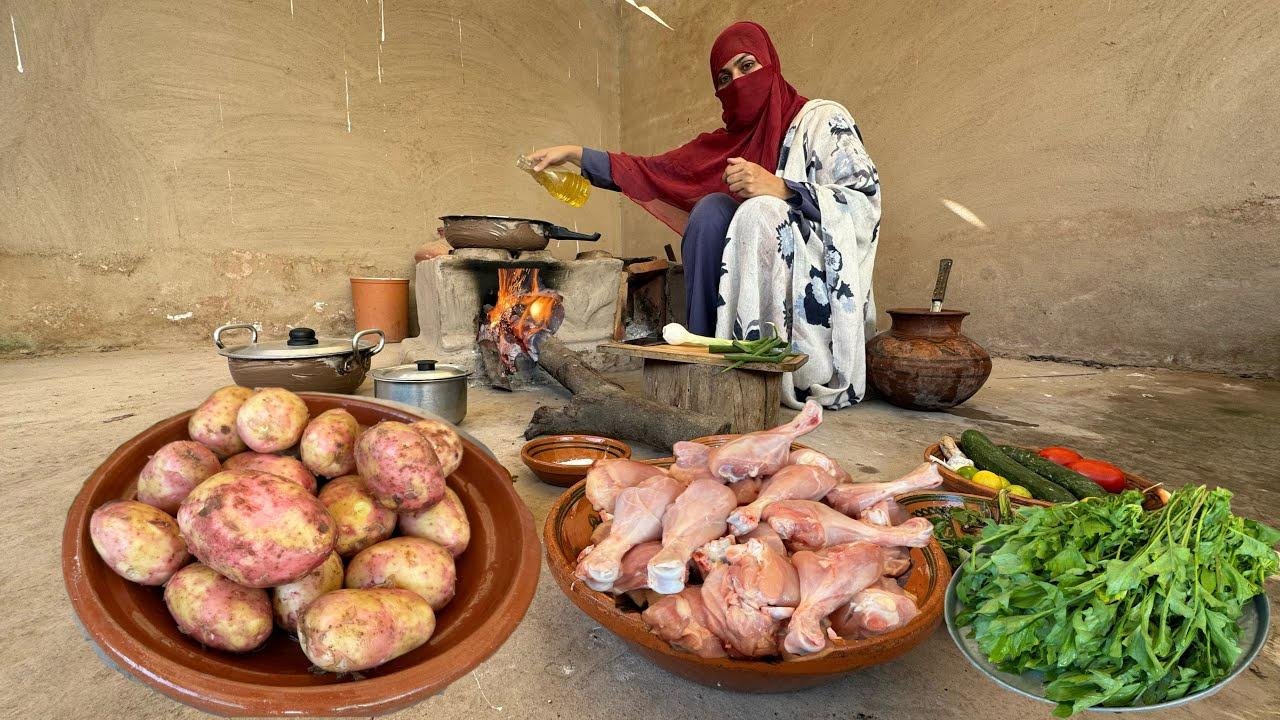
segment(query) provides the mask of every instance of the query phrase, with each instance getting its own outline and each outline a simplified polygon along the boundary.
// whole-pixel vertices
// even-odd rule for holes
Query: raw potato
[[[326,484],[319,494],[319,500],[326,506],[336,525],[335,550],[344,558],[350,557],[364,549],[391,537],[396,528],[397,518],[395,513],[379,504],[372,495],[368,493],[361,478],[356,475],[349,475],[332,480]]]
[[[470,525],[464,509],[458,496],[452,489],[446,487],[444,497],[440,502],[425,510],[400,515],[398,525],[403,535],[418,537],[433,541],[443,547],[455,558],[467,548],[470,538]]]
[[[253,394],[241,405],[236,417],[236,427],[241,438],[250,449],[260,453],[272,453],[288,449],[298,442],[307,423],[308,411],[306,404],[299,396],[283,388],[264,388]]]
[[[183,499],[201,482],[222,469],[218,457],[208,447],[196,441],[175,441],[162,446],[149,460],[139,475],[136,493],[136,500],[156,507],[170,514],[176,512]]]
[[[250,470],[231,470],[216,474],[197,487],[182,504],[177,515],[179,527],[191,553],[204,563],[231,580],[248,587],[265,588],[295,581],[321,564],[334,549],[334,523],[323,504],[302,487],[274,475]]]
[[[254,470],[275,475],[299,485],[312,494],[316,494],[317,484],[316,479],[299,460],[291,457],[247,451],[227,458],[223,465],[225,470]]]
[[[348,564],[345,583],[348,588],[394,587],[412,591],[427,601],[433,610],[439,611],[454,597],[456,586],[456,571],[453,557],[441,546],[431,541],[415,537],[397,537],[374,545],[360,552]]]
[[[111,569],[128,580],[144,585],[162,585],[190,559],[186,544],[179,532],[179,527],[172,517],[151,505],[135,501],[112,501],[101,506],[93,512],[90,522],[91,540],[98,553]]]
[[[313,602],[301,616],[298,626],[298,635],[303,652],[312,663],[323,670],[340,673],[360,671],[376,667],[417,648],[429,640],[435,629],[435,615],[431,608],[422,598],[410,591],[386,588],[378,589],[339,590],[327,593]]]
[[[250,388],[235,386],[227,386],[214,391],[193,413],[188,422],[188,434],[191,439],[204,445],[213,451],[220,459],[244,451],[247,447],[237,431],[237,415],[242,405],[255,392]]]
[[[344,576],[342,560],[337,553],[332,553],[321,565],[296,581],[275,587],[271,592],[273,613],[277,625],[290,633],[296,633],[298,620],[301,615],[311,603],[324,594],[342,588]]]
[[[436,504],[444,495],[444,475],[432,446],[421,433],[404,423],[384,421],[362,434],[357,442],[356,457],[358,473],[365,481],[366,488],[383,506],[398,512],[418,511]]]
[[[181,631],[205,645],[233,652],[249,652],[263,644],[272,632],[271,605],[265,590],[243,587],[222,576],[206,565],[195,563],[184,568],[173,576],[165,587],[164,598],[170,613]]]
[[[302,462],[310,472],[323,477],[334,478],[350,474],[355,468],[355,447],[360,428],[357,419],[344,409],[336,408],[322,413],[307,424],[300,441],[300,453]]]
[[[440,464],[442,471],[445,476],[451,475],[457,469],[461,462],[463,451],[461,439],[453,427],[446,422],[428,419],[416,422],[409,425],[421,434],[430,442]]]

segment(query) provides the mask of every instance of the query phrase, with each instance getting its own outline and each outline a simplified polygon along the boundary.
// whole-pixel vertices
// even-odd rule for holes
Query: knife
[[[935,312],[941,311],[953,262],[951,258],[945,258],[940,260],[937,278],[933,293],[930,311]]]

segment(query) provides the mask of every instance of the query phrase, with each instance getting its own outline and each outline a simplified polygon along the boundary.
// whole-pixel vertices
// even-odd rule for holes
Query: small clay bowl
[[[1144,494],[1143,508],[1148,511],[1157,510],[1166,505],[1170,496],[1169,492],[1156,483],[1141,477],[1122,470],[1125,476],[1126,490],[1136,490]],[[993,498],[997,496],[998,491],[972,482],[943,465],[938,464],[938,469],[943,478],[943,488],[957,492]],[[1047,507],[1053,504],[1046,501],[1010,495],[1011,502],[1016,505]],[[935,443],[924,450],[924,460],[929,461],[933,458],[943,458],[940,445]]]
[[[313,673],[296,640],[277,629],[262,648],[248,654],[232,654],[205,647],[180,632],[163,602],[162,588],[136,585],[115,574],[100,558],[88,537],[91,511],[111,500],[133,498],[137,476],[151,454],[169,441],[187,439],[188,411],[161,421],[121,445],[90,475],[68,512],[62,543],[62,574],[74,610],[88,636],[111,665],[175,700],[221,716],[371,716],[405,708],[440,691],[490,657],[510,636],[531,604],[539,574],[538,542],[533,517],[514,490],[509,473],[488,453],[464,438],[462,464],[448,479],[470,518],[472,534],[468,549],[457,559],[457,597],[438,613],[436,632],[426,645],[358,676]],[[422,419],[409,408],[395,407],[370,398],[300,392],[312,416],[333,408],[345,408],[365,427],[386,419],[410,423]]]
[[[521,448],[521,459],[543,482],[560,487],[569,487],[583,479],[597,460],[632,457],[630,445],[615,439],[589,435],[558,435],[533,439]]]
[[[632,646],[635,650],[669,672],[710,687],[750,693],[778,693],[819,686],[866,667],[888,662],[922,643],[941,623],[945,593],[951,570],[940,543],[933,539],[927,547],[911,550],[912,567],[905,588],[919,599],[920,614],[901,629],[876,637],[853,641],[839,639],[827,653],[798,660],[744,660],[721,658],[702,658],[676,649],[649,632],[637,611],[623,611],[611,595],[591,590],[574,577],[577,555],[590,541],[594,511],[584,497],[585,483],[579,483],[559,497],[550,509],[544,525],[544,544],[549,570],[564,593],[586,614]]]

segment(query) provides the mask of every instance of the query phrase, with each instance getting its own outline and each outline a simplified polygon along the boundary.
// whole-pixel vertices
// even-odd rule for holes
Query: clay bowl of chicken
[[[941,477],[931,463],[922,465],[900,479],[885,483],[858,482],[826,455],[792,443],[821,422],[821,408],[811,403],[791,422],[774,430],[744,435],[716,447],[692,442],[677,443],[666,466],[623,459],[600,462],[552,506],[543,531],[549,568],[563,591],[580,609],[665,670],[704,685],[743,692],[783,692],[820,685],[860,669],[894,659],[920,643],[939,626],[950,567],[927,519],[911,518],[892,500],[896,494],[940,486]]]

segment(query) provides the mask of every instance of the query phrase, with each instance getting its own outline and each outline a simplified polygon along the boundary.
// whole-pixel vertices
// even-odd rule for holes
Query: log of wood
[[[575,352],[553,337],[544,340],[539,350],[539,364],[575,396],[564,408],[538,407],[525,433],[526,440],[542,435],[579,433],[594,434],[629,440],[660,449],[668,449],[678,441],[727,432],[730,425],[730,417],[719,417],[679,409],[627,391],[595,371]]]

